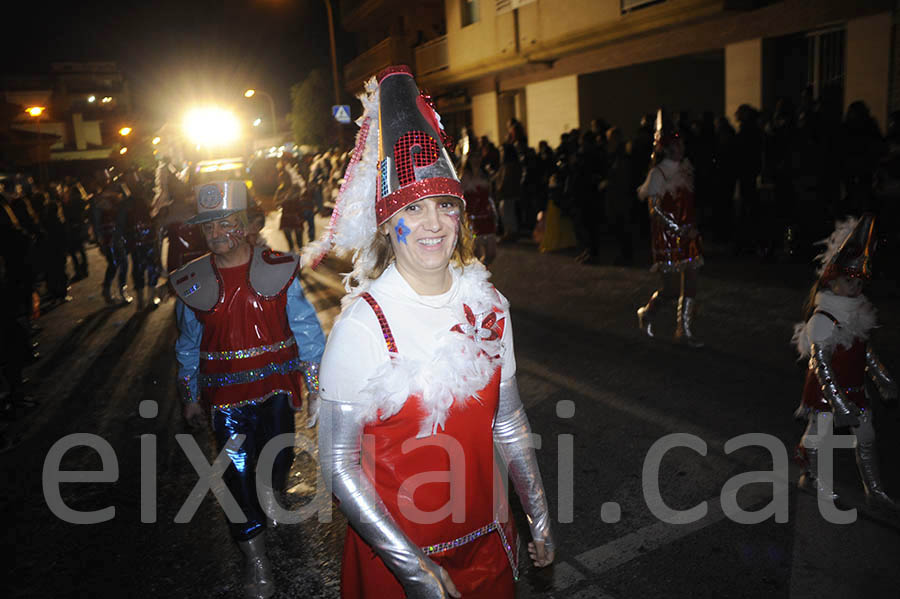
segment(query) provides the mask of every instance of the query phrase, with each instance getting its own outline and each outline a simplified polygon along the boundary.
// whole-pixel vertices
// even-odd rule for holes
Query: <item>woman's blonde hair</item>
[[[463,202],[457,198],[449,198],[449,201],[456,203],[460,213],[457,241],[451,260],[451,264],[460,267],[468,265],[476,261],[474,253],[474,236],[469,225]],[[377,279],[395,259],[389,235],[382,233],[380,226],[370,244],[369,249],[370,255],[375,256],[373,265],[365,275],[369,279]]]

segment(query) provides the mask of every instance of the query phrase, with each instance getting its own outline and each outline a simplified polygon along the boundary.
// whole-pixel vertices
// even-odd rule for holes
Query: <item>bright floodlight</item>
[[[160,143],[161,139],[159,136],[157,136],[152,139],[152,143],[153,145],[157,145]]]
[[[257,118],[253,121],[252,125],[255,127],[256,127],[260,126],[261,122],[261,118]]]
[[[44,111],[46,107],[38,106],[31,106],[26,109],[26,111],[29,115],[33,117],[37,117],[41,115]]]
[[[248,89],[244,92],[244,96],[247,98],[251,98],[255,94],[255,90],[253,89]]]
[[[125,136],[129,135],[132,131],[131,127],[126,126],[121,128],[118,131],[120,135]]]
[[[234,141],[240,136],[240,128],[237,118],[231,113],[223,109],[212,107],[192,109],[184,119],[184,130],[190,139],[198,145],[209,146],[223,145]]]

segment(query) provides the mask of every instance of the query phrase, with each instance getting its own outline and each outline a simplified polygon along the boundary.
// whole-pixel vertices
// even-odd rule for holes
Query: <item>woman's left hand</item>
[[[555,552],[552,546],[547,546],[544,541],[533,541],[528,543],[528,551],[533,563],[537,567],[542,568],[549,565],[553,562],[555,556]]]

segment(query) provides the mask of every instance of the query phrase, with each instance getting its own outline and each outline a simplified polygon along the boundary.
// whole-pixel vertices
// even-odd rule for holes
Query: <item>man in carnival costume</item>
[[[306,379],[309,426],[314,426],[318,387],[318,366],[324,347],[324,337],[313,306],[305,299],[299,280],[300,257],[251,246],[246,240],[248,192],[243,181],[231,180],[198,186],[197,192],[198,214],[187,223],[199,224],[211,252],[172,272],[169,279],[177,298],[176,315],[180,335],[176,342],[179,384],[186,419],[196,425],[209,415],[219,451],[226,451],[232,462],[222,478],[246,518],[244,522],[230,521],[230,532],[245,556],[245,593],[248,598],[270,597],[275,589],[265,552],[264,531],[276,508],[276,492],[282,493],[293,458],[292,448],[283,449],[270,464],[256,462],[264,445],[279,434],[294,433],[294,409],[301,407],[301,377]],[[271,475],[271,488],[256,485],[258,468],[264,476]]]
[[[360,133],[327,234],[303,253],[315,264],[330,250],[353,255],[354,268],[344,281],[348,292],[323,357],[319,437],[320,461],[324,480],[349,522],[342,567],[342,598],[377,598],[512,597],[519,566],[515,526],[510,519],[500,471],[493,458],[496,443],[529,519],[533,540],[528,549],[536,566],[551,564],[554,554],[549,510],[530,436],[530,426],[517,390],[512,331],[507,300],[488,282],[488,271],[474,259],[463,193],[446,149],[441,121],[405,66],[390,67],[367,83]]]
[[[834,427],[851,427],[856,438],[856,460],[868,502],[876,507],[896,508],[894,501],[886,494],[881,483],[872,417],[865,385],[867,374],[885,401],[897,400],[897,385],[878,358],[869,339],[871,330],[876,326],[876,310],[862,292],[863,284],[871,275],[871,259],[874,246],[875,215],[865,214],[858,219],[852,218],[839,222],[833,234],[822,242],[827,249],[817,257],[821,262],[818,281],[812,287],[805,311],[806,321],[796,325],[793,341],[801,357],[809,360],[801,403],[795,413],[795,417],[809,421],[798,449],[798,456],[806,469],[797,484],[802,488],[837,498],[831,481],[819,477],[819,450],[824,437],[831,434]]]
[[[704,264],[699,233],[696,223],[693,183],[693,168],[685,156],[684,143],[672,126],[664,120],[663,111],[659,110],[657,118],[653,158],[655,164],[650,170],[645,181],[637,190],[639,200],[647,200],[650,215],[652,254],[654,263],[651,270],[661,273],[662,285],[652,295],[648,303],[637,310],[639,328],[648,336],[654,337],[653,324],[662,304],[678,297],[676,339],[694,348],[702,347],[703,343],[694,334],[693,328],[699,269]]]

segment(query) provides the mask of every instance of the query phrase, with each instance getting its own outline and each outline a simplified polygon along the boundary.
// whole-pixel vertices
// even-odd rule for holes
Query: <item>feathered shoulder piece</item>
[[[801,358],[809,358],[810,348],[814,342],[827,348],[833,349],[838,346],[849,348],[856,339],[868,340],[872,329],[877,326],[877,310],[864,295],[853,297],[839,296],[827,290],[817,293],[815,300],[816,312],[808,321],[795,324],[792,340]]]
[[[694,169],[689,160],[686,158],[679,163],[672,161],[666,160],[655,167],[661,177],[662,184],[660,190],[660,195],[667,193],[674,193],[680,189],[686,189],[693,192]]]

